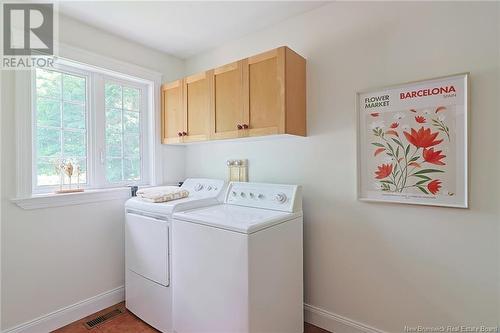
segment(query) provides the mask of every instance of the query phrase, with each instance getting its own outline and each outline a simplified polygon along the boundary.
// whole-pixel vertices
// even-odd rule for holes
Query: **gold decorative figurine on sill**
[[[54,193],[60,194],[64,193],[68,193],[83,192],[85,189],[79,188],[81,171],[81,167],[76,163],[74,163],[70,160],[67,161],[61,160],[56,163],[56,170],[60,177],[60,184],[59,189]],[[72,189],[72,177],[74,173],[76,173],[77,179],[77,188]],[[64,190],[64,174],[68,176],[69,182],[68,188]]]

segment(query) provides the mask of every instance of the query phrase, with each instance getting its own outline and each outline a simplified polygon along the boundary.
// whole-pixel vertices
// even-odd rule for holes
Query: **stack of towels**
[[[181,199],[189,196],[189,191],[186,190],[179,187],[173,186],[161,186],[159,187],[154,187],[141,189],[137,191],[137,197],[141,198],[142,200],[155,203],[158,203]]]

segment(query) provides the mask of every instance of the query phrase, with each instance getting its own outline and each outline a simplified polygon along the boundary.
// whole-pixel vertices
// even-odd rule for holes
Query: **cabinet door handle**
[[[183,137],[184,136],[187,136],[187,132],[183,131],[185,132],[182,132]]]
[[[243,129],[243,126],[239,124],[237,126],[238,131],[239,130]]]
[[[178,132],[178,136],[180,137],[184,134],[182,132]]]
[[[249,127],[247,124],[243,124],[243,129],[248,129]]]

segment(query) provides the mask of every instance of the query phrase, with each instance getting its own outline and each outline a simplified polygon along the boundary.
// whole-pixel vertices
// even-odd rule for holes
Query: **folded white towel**
[[[190,193],[186,190],[175,186],[161,186],[159,187],[153,187],[149,188],[141,189],[137,191],[137,196],[143,200],[150,202],[158,203],[163,202],[175,200],[187,197]]]

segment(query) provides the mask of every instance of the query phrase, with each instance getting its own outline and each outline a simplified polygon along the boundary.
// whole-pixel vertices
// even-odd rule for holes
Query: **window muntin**
[[[141,113],[145,112],[141,108],[141,90],[135,87],[111,81],[106,81],[104,86],[105,94],[105,161],[105,171],[107,183],[116,183],[141,180],[141,158],[142,154],[141,141]]]
[[[88,147],[87,142],[87,107],[88,103],[87,90],[88,78],[84,76],[64,71],[40,69],[36,68],[35,73],[34,114],[35,118],[34,125],[34,137],[35,141],[34,152],[34,179],[36,187],[50,186],[59,184],[60,180],[56,170],[57,165],[69,160],[80,167],[81,173],[79,180],[80,184],[87,184]],[[77,182],[77,178],[73,176],[73,183]],[[69,183],[69,179],[65,179],[65,183]]]

